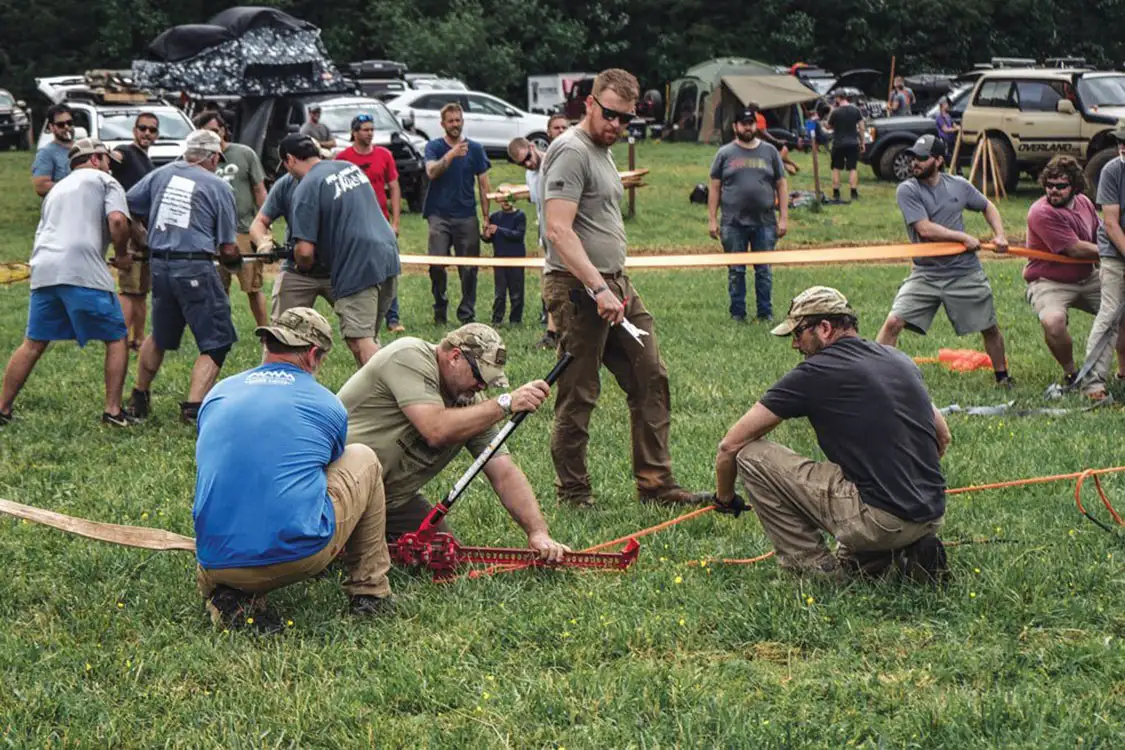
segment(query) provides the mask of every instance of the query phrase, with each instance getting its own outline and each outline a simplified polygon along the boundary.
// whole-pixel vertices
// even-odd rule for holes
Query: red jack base
[[[623,550],[617,553],[567,552],[560,563],[547,563],[541,560],[535,550],[524,548],[473,547],[460,545],[452,535],[444,532],[435,532],[423,535],[415,531],[401,536],[390,548],[392,560],[401,565],[426,568],[432,571],[434,581],[447,580],[455,575],[457,568],[467,564],[520,564],[532,567],[562,568],[627,569],[637,558],[640,546],[636,539],[630,539]]]

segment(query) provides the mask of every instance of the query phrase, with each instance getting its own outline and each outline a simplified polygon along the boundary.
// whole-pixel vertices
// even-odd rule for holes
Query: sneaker
[[[10,412],[5,413],[0,411],[0,426],[4,426],[10,424],[13,419],[13,412]]]
[[[129,414],[126,411],[122,410],[114,415],[104,411],[101,417],[101,423],[116,427],[130,427],[139,424],[141,420]]]
[[[639,493],[639,501],[643,504],[649,504],[668,507],[675,506],[700,506],[713,504],[711,493],[694,493],[679,487],[671,487],[651,492]]]
[[[396,603],[392,595],[381,597],[370,595],[354,595],[349,597],[349,610],[352,615],[359,616],[382,616],[394,614],[396,608]]]
[[[896,564],[907,578],[917,583],[926,583],[934,585],[946,585],[951,577],[944,546],[937,536],[931,533],[924,536],[910,545],[897,551],[896,556]]]
[[[192,425],[197,425],[198,419],[198,413],[202,402],[189,402],[185,401],[180,403],[180,421],[185,424]]]
[[[565,495],[561,493],[557,493],[557,503],[559,506],[566,505],[578,508],[588,509],[595,506],[595,499],[590,495]]]
[[[283,629],[280,619],[266,609],[264,597],[260,597],[220,584],[212,593],[205,605],[212,622],[215,626],[233,630],[240,629],[250,629],[263,634],[271,634],[279,632]]]
[[[743,324],[745,324],[748,322],[746,316],[738,316],[732,315],[731,318],[732,322]]]
[[[1010,390],[1015,388],[1017,382],[1010,376],[1006,376],[997,382],[996,380],[996,387],[998,388]]]
[[[404,326],[400,321],[396,321],[393,323],[389,323],[387,327],[388,331],[394,333],[402,333],[406,331]]]
[[[144,419],[148,417],[150,413],[150,393],[147,391],[141,391],[133,388],[126,410],[134,417],[138,419]]]
[[[858,191],[853,189],[850,194],[851,200],[854,201],[859,200],[860,197]]]
[[[895,555],[893,551],[862,552],[849,550],[846,554],[838,554],[837,559],[842,569],[850,576],[864,578],[878,578],[891,570],[895,560]]]
[[[556,349],[558,344],[558,337],[557,332],[547,331],[536,345],[536,349]]]
[[[1077,372],[1073,372],[1064,374],[1064,379],[1063,384],[1067,389],[1072,388],[1076,385],[1077,379]]]

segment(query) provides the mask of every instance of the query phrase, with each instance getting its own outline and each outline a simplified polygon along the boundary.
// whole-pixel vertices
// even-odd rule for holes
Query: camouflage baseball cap
[[[444,340],[450,345],[469,352],[475,361],[486,384],[490,387],[508,388],[509,383],[504,371],[506,360],[506,349],[501,337],[492,327],[479,323],[469,323],[447,334]]]
[[[76,141],[70,149],[68,153],[68,160],[72,162],[76,159],[83,156],[89,156],[97,154],[108,154],[111,152],[104,142],[96,138],[83,138]]]
[[[285,311],[279,316],[275,325],[257,327],[254,335],[261,336],[268,333],[284,344],[291,346],[315,345],[326,353],[332,349],[332,329],[329,323],[320,313],[309,307],[295,307]]]
[[[774,336],[789,336],[800,323],[802,318],[823,315],[856,315],[843,294],[834,288],[823,286],[814,286],[805,290],[793,298],[785,320],[771,331]]]

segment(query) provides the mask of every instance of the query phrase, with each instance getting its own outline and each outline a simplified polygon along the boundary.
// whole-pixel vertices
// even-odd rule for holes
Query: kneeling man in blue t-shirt
[[[259,629],[276,627],[277,620],[264,610],[264,593],[318,575],[341,553],[348,572],[344,587],[355,615],[379,614],[390,609],[389,554],[385,536],[385,500],[381,466],[373,450],[362,444],[347,445],[347,413],[337,396],[316,381],[317,371],[333,344],[330,324],[312,308],[298,307],[282,312],[275,325],[255,329],[268,353],[262,365],[223,380],[209,393],[200,410],[196,451],[197,477],[193,514],[197,544],[198,584],[214,623],[227,627],[255,624]]]

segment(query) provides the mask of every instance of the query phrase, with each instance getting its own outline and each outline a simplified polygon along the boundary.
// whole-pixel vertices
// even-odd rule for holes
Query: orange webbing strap
[[[1113,532],[1111,527],[1093,516],[1086,510],[1081,500],[1081,491],[1085,480],[1089,477],[1093,477],[1096,490],[1101,500],[1118,526],[1125,526],[1125,522],[1112,506],[1102,487],[1097,470],[1086,470],[1078,476],[1075,488],[1075,502],[1080,512],[1087,518],[1106,531]]]
[[[629,269],[726,267],[732,265],[771,265],[824,264],[854,262],[902,260],[914,258],[951,256],[966,252],[960,243],[905,243],[892,245],[826,248],[748,253],[729,253],[633,256],[626,259],[625,267]],[[474,256],[470,257],[419,255],[399,255],[403,266],[459,266],[521,268],[544,268],[544,257],[500,257]],[[1010,247],[1007,254],[1026,258],[1066,264],[1091,262],[1018,247]]]

